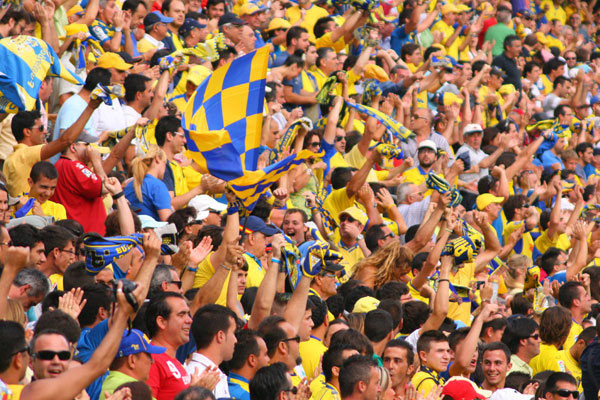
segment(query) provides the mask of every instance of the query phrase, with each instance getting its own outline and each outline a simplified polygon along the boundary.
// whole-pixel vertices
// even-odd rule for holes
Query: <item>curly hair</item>
[[[399,276],[407,274],[411,271],[412,260],[415,254],[409,249],[403,246],[399,240],[393,240],[368,257],[360,261],[355,265],[354,276],[358,275],[358,272],[367,267],[373,267],[377,268],[375,275],[375,281],[374,286],[379,287],[388,282],[394,280]]]

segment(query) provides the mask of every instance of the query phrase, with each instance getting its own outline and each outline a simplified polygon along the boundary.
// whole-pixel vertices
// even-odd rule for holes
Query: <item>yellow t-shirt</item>
[[[63,276],[64,275],[55,273],[49,276],[49,279],[51,283],[51,288],[54,290],[64,290],[63,280]]]
[[[316,43],[316,38],[314,34],[314,26],[318,19],[329,16],[329,13],[325,9],[320,7],[313,4],[310,8],[306,11],[304,19],[300,25],[303,28],[307,29],[309,35],[309,39],[312,43]],[[298,6],[294,6],[287,9],[285,15],[286,19],[293,25],[300,19],[301,15],[300,10]]]
[[[339,189],[333,190],[326,198],[323,203],[323,208],[329,212],[338,225],[340,222],[338,216],[341,212],[350,207],[354,206],[354,197],[350,198],[347,194],[346,187]]]
[[[573,320],[568,337],[563,345],[563,349],[564,349],[568,351],[575,343],[583,330],[582,326]]]
[[[581,392],[582,388],[581,384],[582,380],[582,373],[581,368],[579,362],[574,359],[570,353],[569,349],[565,349],[558,352],[558,357],[563,363],[568,373],[576,379],[578,388]]]
[[[457,37],[450,46],[451,47],[446,46],[446,42],[454,33],[454,28],[445,23],[442,19],[441,21],[436,22],[431,29],[431,33],[438,31],[442,32],[443,35],[442,44],[446,47],[447,55],[454,58],[456,61],[458,58],[458,49],[460,41]]]
[[[11,390],[12,394],[11,400],[19,400],[20,398],[21,393],[24,387],[24,385],[16,384],[7,384],[8,388]]]
[[[346,247],[342,241],[337,242],[337,246],[343,258],[340,264],[343,265],[347,276],[352,276],[356,263],[365,258],[364,254],[362,250],[357,243],[351,247]]]
[[[246,285],[247,288],[260,286],[261,283],[266,273],[266,269],[259,264],[254,257],[245,252],[244,257],[247,262],[248,266],[248,271]]]
[[[186,194],[189,190],[187,182],[184,171],[180,164],[175,161],[169,161],[169,165],[173,174],[174,182],[174,192],[175,196],[180,196]]]
[[[540,345],[540,353],[536,356],[530,360],[529,364],[533,371],[533,375],[546,370],[549,370],[557,372],[566,372],[565,364],[559,357],[559,350],[555,346],[542,343]]]
[[[324,35],[316,39],[315,44],[316,49],[327,47],[334,49],[335,52],[338,53],[345,48],[346,44],[343,37],[339,38],[334,44],[331,37],[333,32],[326,32]]]
[[[563,25],[567,23],[567,15],[565,11],[561,6],[555,7],[552,1],[545,1],[541,3],[542,10],[547,3],[548,8],[545,14],[548,21],[552,21],[554,19],[560,20]]]
[[[211,252],[198,266],[198,270],[196,271],[194,281],[193,288],[199,288],[203,286],[215,274],[215,270],[210,260],[210,258],[213,252]],[[218,298],[215,303],[221,305],[226,306],[227,294],[227,290],[230,277],[230,273],[229,273],[224,283]]]
[[[322,355],[327,351],[327,347],[323,344],[321,340],[311,335],[308,341],[301,342],[299,345],[299,350],[302,361],[302,366],[309,380],[318,375],[318,370]]]
[[[416,166],[411,168],[403,173],[402,175],[405,179],[404,182],[409,182],[414,184],[418,186],[426,182],[428,175],[428,173],[423,170],[420,166]],[[429,189],[424,193],[424,197],[429,196],[433,193],[433,189]],[[444,176],[440,175],[442,177]]]
[[[344,155],[344,159],[350,167],[354,167],[355,168],[360,169],[366,161],[366,157],[361,153],[357,145],[355,145],[349,152]],[[378,182],[378,176],[375,170],[371,169],[367,177],[367,182]],[[383,171],[387,176],[388,171]]]
[[[521,239],[519,239],[510,254],[511,255],[517,254],[526,256],[531,258],[534,246],[534,242],[530,232],[524,232]],[[507,223],[504,227],[503,232],[504,242],[506,243],[512,233],[516,230],[520,229],[524,222],[522,221],[514,221]]]
[[[53,202],[48,200],[40,205],[43,212],[45,216],[52,216],[56,221],[60,220],[67,219],[66,210],[62,204]],[[29,210],[29,212],[25,215],[32,215],[34,210]],[[14,213],[19,209],[15,209],[12,214],[14,217]],[[28,196],[25,198],[30,199]]]
[[[151,43],[147,40],[147,39],[143,38],[137,42],[137,47],[138,51],[140,54],[157,48],[157,46]]]
[[[433,372],[433,374],[423,371],[418,371],[411,380],[412,385],[414,386],[417,392],[427,397],[431,391],[437,386],[438,382],[443,385],[444,381],[437,373]]]
[[[10,195],[16,197],[24,193],[29,191],[29,186],[27,180],[34,164],[41,161],[41,150],[44,145],[29,146],[25,144],[19,143],[14,147],[14,151],[5,161],[3,168],[3,172],[6,179],[6,186]]]
[[[547,42],[546,47],[558,47],[561,52],[565,50],[565,46],[563,42],[559,39],[555,37],[550,34],[547,34],[546,37]]]
[[[470,312],[471,306],[470,302],[463,301],[465,302],[449,302],[448,317],[455,320],[460,320],[467,325],[471,325]],[[450,281],[453,285],[468,286],[474,278],[475,266],[475,262],[470,263],[465,263],[463,267],[458,270],[455,274],[450,276]]]
[[[546,95],[547,95],[553,91],[553,83],[546,74],[542,74],[541,77],[542,83],[544,87],[543,94]]]
[[[548,236],[548,230],[544,230],[539,237],[535,240],[534,244],[538,251],[543,255],[549,247],[556,247],[562,250],[567,251],[570,247],[570,241],[567,235],[563,233],[563,234],[556,235],[556,237],[552,239]]]
[[[312,395],[310,400],[340,400],[341,396],[338,390],[334,386],[330,384],[326,384],[317,391],[312,391],[312,383],[311,386]]]

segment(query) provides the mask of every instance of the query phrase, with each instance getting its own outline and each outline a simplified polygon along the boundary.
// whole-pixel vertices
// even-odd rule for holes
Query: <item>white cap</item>
[[[433,150],[435,152],[437,152],[437,147],[435,143],[431,140],[428,139],[423,141],[418,145],[418,150],[425,148]]]
[[[483,131],[482,127],[478,124],[468,124],[463,130],[463,134],[467,134],[475,132],[483,132]]]
[[[145,215],[141,215],[141,214],[137,216],[140,220],[142,229],[147,229],[145,228],[153,229],[160,228],[167,225],[167,222],[161,221],[157,221],[153,218],[151,216]]]
[[[534,395],[529,395],[523,394],[514,389],[510,388],[505,388],[503,389],[498,389],[490,396],[489,400],[530,400],[534,399]]]
[[[196,220],[201,220],[205,219],[208,215],[210,211],[221,212],[227,209],[227,205],[224,204],[217,201],[213,198],[207,195],[198,195],[189,201],[188,206],[196,208],[197,214]]]
[[[561,210],[573,211],[575,207],[569,200],[565,198],[561,198]]]

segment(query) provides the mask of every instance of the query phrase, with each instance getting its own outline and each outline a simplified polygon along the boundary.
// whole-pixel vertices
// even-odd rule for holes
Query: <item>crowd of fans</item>
[[[85,84],[79,86],[50,75],[42,81],[34,108],[0,116],[0,294],[0,398],[17,400],[103,399],[378,400],[569,400],[598,398],[600,386],[600,331],[597,324],[600,296],[600,3],[580,0],[416,0],[235,0],[25,0],[0,7],[0,44],[23,35],[42,38]],[[265,46],[269,52],[265,98],[249,98],[248,103],[264,104],[258,168],[264,168],[288,155],[310,150],[314,155],[275,182],[251,210],[244,207],[225,181],[207,173],[190,152],[191,137],[180,121],[195,91],[215,70]]]

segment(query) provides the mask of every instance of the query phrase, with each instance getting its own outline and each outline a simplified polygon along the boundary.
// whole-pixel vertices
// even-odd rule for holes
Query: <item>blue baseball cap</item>
[[[280,232],[274,227],[267,225],[263,220],[258,217],[250,215],[249,217],[240,219],[240,231],[244,230],[244,234],[248,234],[256,232],[260,232],[267,236],[271,236]]]
[[[131,329],[124,332],[119,349],[116,355],[116,358],[124,357],[130,355],[142,353],[142,352],[150,354],[161,354],[166,351],[166,347],[157,346],[150,344],[146,339],[142,331],[135,329]]]
[[[157,23],[161,22],[167,24],[173,22],[173,18],[167,17],[162,14],[158,11],[153,11],[145,16],[143,23],[145,28],[149,27]]]
[[[181,26],[178,30],[179,35],[183,37],[185,37],[195,28],[201,29],[206,28],[207,25],[203,24],[200,24],[196,19],[190,18],[186,18]]]
[[[594,96],[590,98],[589,104],[590,106],[600,102],[600,96]]]

